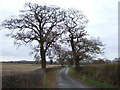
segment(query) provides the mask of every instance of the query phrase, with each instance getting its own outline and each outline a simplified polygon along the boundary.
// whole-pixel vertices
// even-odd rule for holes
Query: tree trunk
[[[71,44],[73,55],[75,62],[75,70],[78,71],[79,71],[79,60],[75,54],[75,49],[73,37],[72,35],[71,40]]]
[[[46,67],[46,61],[45,52],[43,44],[39,45],[42,46],[40,48],[41,60],[42,61],[41,64],[43,65],[41,65],[44,70]]]
[[[78,73],[80,66],[79,61],[80,60],[76,58],[75,61],[75,69]]]
[[[64,64],[61,64],[62,67],[64,67]]]

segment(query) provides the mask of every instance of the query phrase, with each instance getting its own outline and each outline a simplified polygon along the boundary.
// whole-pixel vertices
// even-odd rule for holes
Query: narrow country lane
[[[80,82],[73,79],[67,75],[69,68],[65,68],[63,69],[59,72],[57,74],[56,79],[57,77],[57,82],[58,88],[92,88],[88,86],[83,84],[84,83],[80,83]]]

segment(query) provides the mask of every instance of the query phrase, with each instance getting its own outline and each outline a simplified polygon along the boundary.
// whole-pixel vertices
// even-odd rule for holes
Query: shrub
[[[91,79],[105,83],[109,84],[115,87],[119,87],[119,81],[118,83],[119,77],[118,73],[119,73],[118,67],[118,63],[113,63],[115,64],[107,64],[93,65],[87,65],[83,67],[82,68],[80,72],[81,75],[85,75],[86,76],[90,79]]]

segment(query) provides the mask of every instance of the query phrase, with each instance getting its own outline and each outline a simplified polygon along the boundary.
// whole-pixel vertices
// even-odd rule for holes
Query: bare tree
[[[19,45],[31,43],[31,42],[36,41],[38,42],[38,44],[34,49],[33,53],[35,52],[36,57],[40,59],[41,57],[42,64],[42,68],[46,68],[46,55],[49,50],[49,49],[54,42],[56,42],[56,41],[63,32],[62,23],[64,19],[65,14],[59,7],[42,5],[29,3],[26,3],[25,6],[25,10],[21,10],[20,15],[17,17],[11,17],[10,19],[6,20],[2,23],[2,26],[5,28],[7,28],[12,31],[11,32],[11,33],[7,35],[10,36],[15,39],[15,44]]]
[[[67,58],[66,51],[62,50],[59,54],[58,52],[58,61],[61,65],[63,68],[64,66],[65,65],[67,60],[65,59],[67,59],[66,56]]]
[[[66,11],[66,18],[64,24],[67,31],[68,31],[68,35],[69,35],[66,39],[70,44],[72,49],[73,55],[74,56],[76,71],[78,69],[79,65],[78,66],[79,62],[78,64],[79,61],[77,60],[75,52],[76,52],[75,47],[75,41],[77,40],[78,42],[78,38],[81,38],[85,36],[86,34],[86,32],[84,32],[85,25],[88,21],[84,15],[84,13],[83,15],[81,11],[78,11],[74,9],[68,9],[70,10]]]
[[[73,9],[68,9],[70,10],[66,11],[66,17],[64,22],[65,28],[68,32],[68,37],[64,39],[68,41],[68,43],[70,43],[72,50],[74,58],[76,71],[80,70],[79,69],[79,61],[82,60],[87,59],[85,58],[90,59],[92,58],[91,55],[97,53],[99,53],[101,50],[99,46],[102,46],[102,43],[98,40],[93,39],[89,40],[85,37],[88,35],[86,31],[83,29],[85,28],[87,23],[88,23],[88,20],[86,16],[80,11]]]
[[[98,39],[93,38],[89,39],[87,38],[84,38],[80,39],[80,41],[76,41],[75,44],[75,56],[78,61],[78,65],[79,65],[79,61],[82,60],[93,60],[95,58],[97,58],[95,57],[99,54],[105,53],[103,51],[104,48],[102,47],[104,46],[100,40]]]

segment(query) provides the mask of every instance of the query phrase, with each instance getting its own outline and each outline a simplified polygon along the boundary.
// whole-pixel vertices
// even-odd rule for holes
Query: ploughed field
[[[2,75],[9,75],[19,73],[33,71],[39,69],[41,69],[41,65],[39,64],[25,64],[11,63],[2,63]],[[47,65],[47,68],[56,67],[61,66],[59,65]]]

